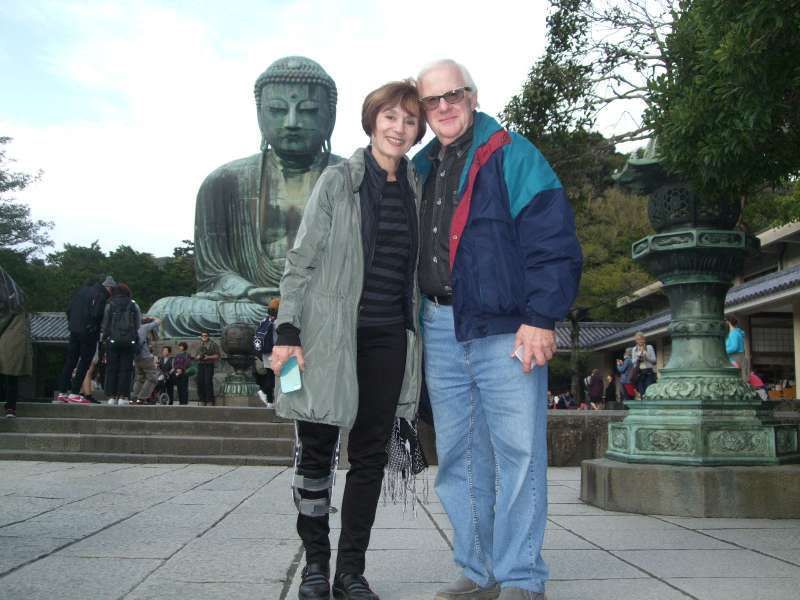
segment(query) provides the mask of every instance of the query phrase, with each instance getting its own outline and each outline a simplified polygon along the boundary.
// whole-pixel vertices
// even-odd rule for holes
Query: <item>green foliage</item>
[[[800,181],[795,181],[793,185],[776,190],[762,190],[751,195],[745,204],[742,219],[747,225],[750,232],[755,233],[792,222],[800,221]]]
[[[99,282],[108,274],[113,275],[116,281],[129,285],[136,300],[145,311],[158,299],[165,296],[190,295],[195,291],[194,261],[191,246],[187,246],[184,240],[184,245],[175,249],[173,258],[157,259],[148,253],[138,251],[123,245],[106,255],[95,241],[89,247],[67,244],[62,251],[51,253],[46,260],[28,258],[24,253],[0,248],[0,263],[27,293],[27,308],[32,311],[64,311],[75,289],[89,282]]]
[[[8,196],[9,193],[20,191],[39,178],[40,174],[33,175],[9,170],[9,162],[14,162],[6,157],[6,152],[3,146],[11,141],[11,138],[0,136],[0,249],[8,249],[17,251],[27,256],[35,254],[42,248],[52,244],[47,231],[52,227],[52,223],[42,220],[32,220],[29,206],[19,203],[15,198]]]
[[[767,184],[780,184],[786,177],[800,174],[800,35],[800,0],[769,2],[753,0],[684,0],[664,46],[671,68],[652,83],[651,105],[645,117],[659,140],[659,152],[670,168],[686,177],[705,195],[711,197],[741,197]]]
[[[576,215],[576,226],[584,257],[584,270],[576,306],[588,307],[590,320],[632,320],[628,309],[620,310],[616,308],[616,299],[648,284],[653,279],[631,259],[630,249],[633,242],[653,232],[647,219],[646,198],[630,195],[616,188],[611,188],[601,197]]]

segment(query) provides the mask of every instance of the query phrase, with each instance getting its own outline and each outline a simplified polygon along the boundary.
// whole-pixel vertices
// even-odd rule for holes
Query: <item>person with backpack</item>
[[[101,284],[91,278],[73,294],[66,312],[70,334],[65,362],[57,384],[56,403],[91,403],[80,394],[81,385],[96,353],[106,304],[112,289],[117,284],[109,274]]]
[[[178,400],[180,405],[188,405],[188,390],[189,370],[192,365],[192,360],[188,350],[188,345],[185,341],[178,342],[178,352],[175,356],[172,363],[172,372],[177,390]]]
[[[142,321],[140,308],[133,300],[130,288],[125,283],[120,283],[111,290],[111,298],[105,309],[101,327],[102,339],[106,347],[107,361],[105,391],[110,405],[128,405],[134,357],[138,344],[138,332]]]
[[[275,375],[271,367],[271,355],[276,337],[275,322],[279,305],[279,299],[275,298],[268,304],[268,315],[260,322],[253,340],[253,350],[256,355],[255,366],[255,378],[260,388],[257,392],[259,399],[269,408],[274,406]]]
[[[135,404],[144,404],[150,397],[158,381],[158,370],[154,356],[149,346],[148,339],[151,332],[157,331],[161,323],[160,319],[153,317],[142,317],[142,323],[137,332],[138,342],[134,362],[135,379],[131,397]]]

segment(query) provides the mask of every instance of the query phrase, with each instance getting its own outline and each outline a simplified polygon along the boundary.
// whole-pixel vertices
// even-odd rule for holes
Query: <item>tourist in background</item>
[[[656,352],[652,345],[647,344],[645,336],[642,332],[637,332],[635,336],[635,345],[631,350],[631,357],[632,363],[637,370],[636,388],[641,399],[644,399],[647,388],[656,381]]]
[[[169,399],[169,405],[172,405],[174,400],[174,381],[173,368],[174,358],[172,355],[172,348],[168,345],[164,345],[158,358],[157,363],[157,367],[159,371],[159,380],[163,381],[163,385]]]
[[[66,312],[69,330],[69,340],[66,356],[54,402],[91,403],[80,394],[81,385],[96,353],[101,331],[101,325],[107,301],[116,282],[109,274],[101,283],[91,278],[73,294]]]
[[[349,160],[324,170],[307,204],[294,246],[287,254],[277,321],[278,339],[272,351],[272,368],[277,374],[290,357],[295,357],[302,371],[302,389],[286,393],[278,388],[277,414],[295,420],[301,451],[296,467],[295,500],[299,510],[297,530],[305,548],[306,562],[299,591],[300,600],[329,599],[329,512],[332,489],[331,466],[341,427],[350,429],[348,443],[349,468],[341,508],[341,528],[333,587],[334,597],[355,600],[379,600],[364,577],[365,559],[387,460],[387,444],[397,417],[414,420],[419,399],[418,293],[416,283],[418,240],[418,179],[404,154],[423,137],[425,129],[415,85],[406,81],[389,83],[368,94],[362,106],[362,126],[371,144],[356,151]]]
[[[136,404],[144,404],[149,400],[158,381],[159,372],[156,361],[150,347],[150,336],[159,330],[160,320],[154,317],[143,317],[141,325],[138,329],[138,345],[134,360],[135,377],[132,398]]]
[[[593,369],[588,379],[587,392],[589,400],[589,405],[587,409],[597,410],[602,403],[602,399],[604,390],[604,384],[603,379],[598,369]]]
[[[614,377],[613,373],[609,373],[606,377],[604,394],[603,395],[604,400],[604,404],[603,408],[607,408],[608,403],[618,401],[617,392],[616,378]]]
[[[188,344],[183,341],[178,343],[178,351],[173,360],[173,373],[175,384],[177,389],[178,401],[180,405],[188,405],[188,390],[189,376],[188,371],[192,364],[192,360],[188,350]]]
[[[744,332],[738,325],[738,319],[734,316],[730,316],[725,319],[729,330],[726,337],[726,352],[732,364],[739,368],[743,382],[748,382],[750,373],[749,362],[746,355],[745,346],[745,336]]]
[[[203,332],[200,337],[200,344],[195,353],[194,358],[198,368],[196,381],[197,385],[198,400],[203,406],[215,404],[214,384],[213,380],[216,362],[220,359],[220,353],[218,345],[211,339],[208,332]]]
[[[620,376],[620,382],[623,399],[625,401],[629,401],[635,399],[636,395],[636,388],[630,381],[633,364],[631,356],[632,352],[632,348],[627,348],[624,352],[624,358],[616,360],[616,368]]]
[[[32,345],[29,316],[24,308],[25,298],[23,291],[18,287],[13,279],[0,266],[0,401],[5,402],[5,417],[15,418],[18,398],[18,377],[32,374]]]
[[[101,329],[101,338],[105,344],[107,360],[105,390],[110,405],[129,405],[134,357],[138,343],[138,331],[141,324],[141,312],[138,306],[133,300],[130,288],[124,282],[112,287],[111,297],[105,308]]]

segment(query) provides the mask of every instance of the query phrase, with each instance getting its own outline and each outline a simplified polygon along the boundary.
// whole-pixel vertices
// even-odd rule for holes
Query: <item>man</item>
[[[117,284],[109,274],[101,284],[91,280],[75,292],[67,309],[68,324],[70,333],[66,360],[58,384],[56,403],[90,403],[89,400],[80,395],[80,387],[96,353],[105,306],[113,288]]]
[[[137,332],[138,340],[138,345],[134,360],[135,379],[131,397],[136,404],[144,404],[150,397],[158,381],[158,369],[156,365],[155,358],[149,346],[149,336],[152,331],[157,331],[161,322],[157,317],[142,317],[142,323]]]
[[[306,202],[319,176],[326,167],[342,160],[331,153],[331,137],[336,120],[337,87],[329,74],[315,61],[298,55],[277,59],[256,80],[254,89],[257,117],[262,139],[259,153],[224,164],[208,175],[198,191],[195,216],[195,266],[199,291],[191,297],[168,297],[159,299],[147,313],[162,318],[162,331],[166,337],[192,337],[206,331],[217,337],[225,325],[237,322],[257,323],[266,316],[266,302],[275,295],[283,272],[286,253],[293,245]]]
[[[208,332],[202,332],[200,338],[200,344],[194,357],[198,364],[198,369],[196,382],[197,386],[198,400],[202,405],[215,404],[214,387],[213,380],[215,364],[220,357],[220,351],[215,341],[211,340]]]
[[[454,528],[454,561],[464,570],[457,581],[437,592],[436,600],[543,599],[548,570],[541,556],[547,509],[546,480],[547,362],[555,352],[554,322],[564,317],[576,295],[582,260],[571,210],[557,177],[537,149],[521,136],[506,131],[490,116],[477,111],[477,88],[466,68],[448,59],[424,68],[418,79],[421,102],[436,138],[413,158],[424,185],[421,212],[420,290],[424,294],[423,314],[425,370],[434,417],[439,465],[436,489]]]

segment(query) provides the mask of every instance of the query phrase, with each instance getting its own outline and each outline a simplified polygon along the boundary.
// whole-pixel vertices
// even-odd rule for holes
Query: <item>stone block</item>
[[[582,463],[582,477],[581,500],[607,510],[651,514],[699,517],[787,518],[800,518],[800,465],[701,467],[623,463],[606,459],[596,459]]]

